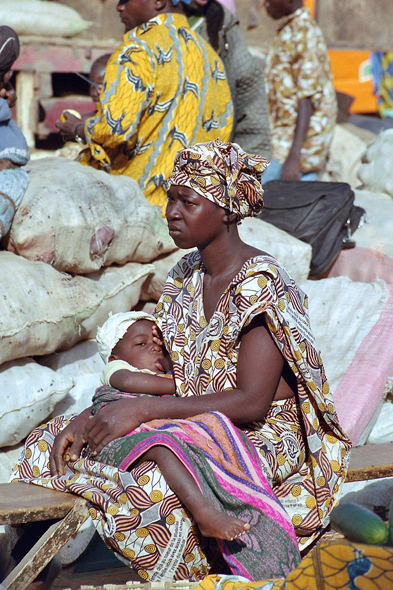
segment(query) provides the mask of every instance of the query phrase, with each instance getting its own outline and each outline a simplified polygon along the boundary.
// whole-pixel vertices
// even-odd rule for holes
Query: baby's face
[[[164,355],[161,347],[153,341],[153,330],[152,332],[153,323],[148,320],[139,320],[129,327],[127,331],[119,343],[117,358],[126,361],[131,365],[139,369],[148,369],[157,374],[164,374],[165,372],[163,364],[164,360]]]

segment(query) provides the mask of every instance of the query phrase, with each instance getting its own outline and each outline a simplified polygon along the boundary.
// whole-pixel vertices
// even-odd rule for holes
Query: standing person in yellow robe
[[[112,55],[106,67],[104,83],[97,115],[84,123],[69,114],[65,122],[56,123],[64,136],[87,142],[87,148],[80,157],[80,162],[111,173],[129,175],[137,181],[145,195],[153,205],[164,206],[166,195],[163,184],[171,172],[175,155],[179,149],[197,142],[219,139],[229,141],[233,124],[233,111],[230,92],[222,62],[216,53],[200,35],[190,29],[180,0],[120,0],[117,9],[126,30],[122,43]]]

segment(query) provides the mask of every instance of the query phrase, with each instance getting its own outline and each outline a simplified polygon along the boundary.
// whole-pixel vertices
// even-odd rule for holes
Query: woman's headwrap
[[[3,25],[0,28],[0,75],[1,75],[9,71],[19,55],[20,48],[19,39],[17,33],[11,28],[7,26]]]
[[[261,175],[270,162],[261,156],[247,154],[236,143],[226,143],[216,140],[208,143],[200,143],[190,147],[179,150],[175,157],[174,169],[166,184],[166,191],[173,185],[188,186],[205,198],[237,215],[239,221],[248,216],[255,216],[263,209],[263,190],[261,184]]]
[[[131,325],[140,320],[148,320],[156,323],[156,318],[150,314],[142,311],[131,311],[129,312],[121,312],[114,314],[110,314],[109,317],[102,327],[97,328],[96,340],[99,353],[104,362],[107,363],[110,356],[115,346],[123,337]]]

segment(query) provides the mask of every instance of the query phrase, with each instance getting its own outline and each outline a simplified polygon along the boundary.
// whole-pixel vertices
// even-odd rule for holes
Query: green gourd
[[[393,497],[390,505],[389,518],[389,536],[390,544],[393,545]]]
[[[364,507],[353,503],[341,504],[334,508],[330,516],[330,522],[332,527],[351,541],[373,545],[384,545],[388,543],[389,535],[389,531],[383,520],[376,514]],[[393,527],[393,523],[389,526]],[[392,514],[391,519],[393,520]]]

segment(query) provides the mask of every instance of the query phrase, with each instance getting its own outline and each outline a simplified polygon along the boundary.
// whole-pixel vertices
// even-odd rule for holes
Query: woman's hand
[[[55,438],[51,453],[50,452],[49,462],[51,475],[65,475],[65,455],[69,453],[71,461],[79,458],[82,448],[86,441],[83,436],[84,429],[91,413],[91,408],[87,408],[80,414],[71,421],[69,425],[64,428]]]
[[[94,455],[98,454],[104,447],[112,441],[125,435],[139,427],[142,422],[147,421],[143,418],[144,408],[148,406],[149,398],[129,398],[116,401],[109,404],[98,412],[94,417],[90,417],[85,427],[83,437]]]

